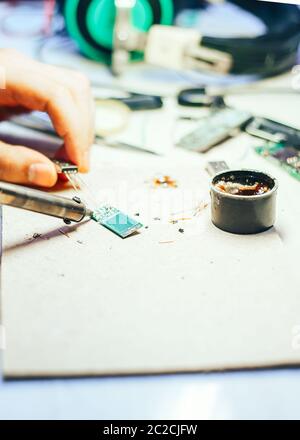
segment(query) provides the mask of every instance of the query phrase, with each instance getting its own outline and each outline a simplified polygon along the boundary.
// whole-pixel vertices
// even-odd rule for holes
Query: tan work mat
[[[224,233],[211,225],[206,201],[208,197],[208,179],[199,160],[190,165],[182,161],[171,163],[145,155],[126,154],[98,148],[93,157],[94,169],[86,179],[99,197],[108,197],[113,204],[149,226],[138,234],[124,240],[92,221],[68,227],[57,219],[10,208],[4,208],[2,278],[2,318],[6,333],[6,349],[4,353],[4,376],[15,377],[175,372],[267,366],[300,363],[300,326],[299,235],[296,225],[299,221],[299,184],[286,175],[282,177],[277,227],[267,232],[252,236],[240,236]],[[178,188],[153,188],[153,177],[159,172],[169,175],[178,181]]]

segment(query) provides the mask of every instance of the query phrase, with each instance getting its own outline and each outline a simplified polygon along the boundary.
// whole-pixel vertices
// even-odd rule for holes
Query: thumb
[[[48,187],[54,186],[57,180],[57,173],[54,164],[44,155],[38,152],[22,146],[12,146],[0,141],[0,180],[14,183],[27,184]]]

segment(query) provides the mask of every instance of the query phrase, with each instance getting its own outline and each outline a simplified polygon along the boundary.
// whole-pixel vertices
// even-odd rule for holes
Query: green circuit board
[[[143,226],[141,223],[131,218],[116,208],[109,206],[102,206],[93,212],[92,219],[121,237],[126,238],[134,233]]]
[[[255,151],[260,155],[282,167],[286,171],[293,177],[300,181],[300,150],[294,147],[285,144],[279,143],[273,143],[269,142],[269,143],[263,145],[255,148]]]

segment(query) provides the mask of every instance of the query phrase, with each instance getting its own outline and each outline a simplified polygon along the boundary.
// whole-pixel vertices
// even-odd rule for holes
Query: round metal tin
[[[270,228],[274,225],[276,214],[276,198],[278,186],[277,180],[268,174],[254,170],[229,170],[218,173],[212,180],[210,192],[211,196],[211,218],[214,225],[225,231],[238,234],[255,234],[266,230]],[[221,180],[245,183],[257,182],[264,183],[270,188],[268,192],[257,195],[235,195],[221,191],[216,187],[216,183]]]

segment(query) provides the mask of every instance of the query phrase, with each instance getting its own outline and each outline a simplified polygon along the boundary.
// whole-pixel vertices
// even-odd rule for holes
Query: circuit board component
[[[125,238],[131,235],[143,226],[141,223],[131,218],[127,215],[123,213],[118,209],[108,205],[105,205],[95,210],[92,215],[92,219],[113,232],[119,236]]]
[[[54,164],[56,168],[57,173],[60,174],[76,174],[78,173],[78,169],[77,165],[75,165],[69,162],[64,161],[57,159],[53,159],[52,161]]]
[[[267,159],[280,166],[286,171],[293,177],[300,180],[300,149],[281,143],[271,143],[273,142],[255,148],[256,152]]]

